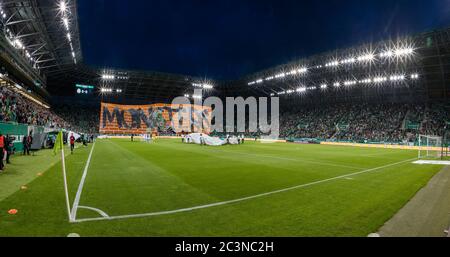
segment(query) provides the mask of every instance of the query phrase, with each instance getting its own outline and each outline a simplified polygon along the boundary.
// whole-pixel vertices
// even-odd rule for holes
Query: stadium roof
[[[81,61],[81,46],[79,38],[79,33],[76,2],[75,0],[70,1],[38,0],[11,0],[2,2],[1,6],[3,29],[7,39],[11,41],[12,45],[17,49],[28,59],[30,64],[42,74],[52,74],[66,69]]]
[[[62,73],[58,76],[50,77],[49,82],[52,90],[60,95],[64,95],[64,91],[69,95],[75,93],[74,84],[94,85],[98,89],[99,97],[105,101],[146,103],[157,102],[165,102],[173,97],[182,96],[187,94],[192,96],[196,88],[200,88],[204,89],[204,95],[213,94],[217,85],[216,82],[202,78],[160,72],[144,71],[137,71],[116,69],[100,68],[94,68],[83,65],[78,65],[67,72]],[[66,85],[61,87],[57,85]],[[120,89],[120,93],[116,92]]]
[[[302,102],[315,102],[335,100],[348,100],[357,97],[375,97],[392,100],[408,100],[421,98],[422,100],[450,98],[450,28],[423,33],[416,35],[378,42],[345,49],[340,49],[301,59],[248,75],[239,80],[227,84],[226,91],[239,91],[241,95],[261,94],[267,96],[275,96],[300,98]]]

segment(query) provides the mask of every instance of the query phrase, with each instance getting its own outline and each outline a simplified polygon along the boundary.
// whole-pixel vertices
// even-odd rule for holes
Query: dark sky
[[[247,74],[288,62],[297,58],[343,47],[348,47],[401,35],[416,33],[450,25],[450,0],[336,0],[298,1],[234,0],[183,0],[179,1],[165,0],[158,1],[146,0],[78,0],[80,32],[84,62],[95,67],[106,67],[157,71],[198,76],[215,79],[235,79]]]

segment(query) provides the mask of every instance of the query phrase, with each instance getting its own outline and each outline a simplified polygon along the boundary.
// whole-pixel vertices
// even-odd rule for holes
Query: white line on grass
[[[295,189],[302,188],[323,183],[344,178],[349,177],[382,169],[412,161],[418,159],[416,158],[411,159],[389,164],[382,166],[348,174],[339,176],[317,181],[299,185],[287,188],[264,193],[232,200],[231,200],[193,207],[185,208],[174,210],[148,213],[136,214],[113,216],[107,217],[89,218],[74,220],[74,222],[78,223],[90,221],[110,220],[123,219],[137,218],[153,216],[157,216],[177,213],[186,212],[218,206],[235,203],[266,196],[283,192],[290,191]]]
[[[83,206],[79,205],[78,208],[79,209],[86,209],[94,211],[98,213],[102,216],[104,217],[108,217],[110,216],[103,211],[99,209],[87,206]]]
[[[224,150],[218,150],[218,152],[234,153],[237,154],[251,156],[256,157],[269,158],[283,160],[310,163],[325,166],[329,166],[345,168],[358,169],[364,169],[364,168],[353,166],[343,165],[334,163],[324,162],[313,161],[305,159],[297,158],[289,158],[276,156],[268,155],[253,154],[249,153],[241,152],[236,152]]]
[[[283,160],[298,162],[302,162],[315,164],[324,166],[328,166],[346,168],[363,170],[365,168],[353,166],[337,164],[335,163],[323,162],[319,162],[306,159],[296,158],[289,158],[276,156],[268,155],[254,154],[236,151],[219,150],[217,148],[213,150],[209,150],[210,152],[223,153],[231,153],[241,155],[246,155],[255,157],[268,158]],[[165,146],[164,147],[172,148],[174,147]]]
[[[89,154],[89,156],[85,166],[81,180],[78,188],[74,202],[72,208],[71,212],[71,216],[72,220],[76,220],[76,216],[78,207],[79,207],[79,203],[81,195],[84,185],[91,159],[93,151],[95,146],[95,141],[94,143]]]

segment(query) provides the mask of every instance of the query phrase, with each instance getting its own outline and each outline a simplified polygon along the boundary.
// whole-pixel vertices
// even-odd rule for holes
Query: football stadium
[[[85,62],[84,53],[89,51],[95,40],[84,35],[88,18],[80,18],[82,0],[18,0],[0,2],[0,63],[0,150],[2,159],[0,177],[0,237],[327,237],[449,237],[450,219],[450,25],[377,39],[365,38],[344,47],[327,46],[326,50],[284,60],[231,79],[212,76],[190,75],[163,69],[141,69],[127,64],[96,66]],[[112,19],[103,21],[105,26],[117,23]],[[115,1],[130,6],[129,1]]]

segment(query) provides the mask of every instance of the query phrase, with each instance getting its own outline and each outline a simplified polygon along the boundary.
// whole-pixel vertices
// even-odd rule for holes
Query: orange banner
[[[125,105],[106,103],[102,102],[100,116],[100,133],[105,134],[136,134],[159,133],[170,133],[181,132],[188,133],[195,132],[210,133],[212,112],[211,108],[197,105],[179,105],[163,104],[141,105]]]

